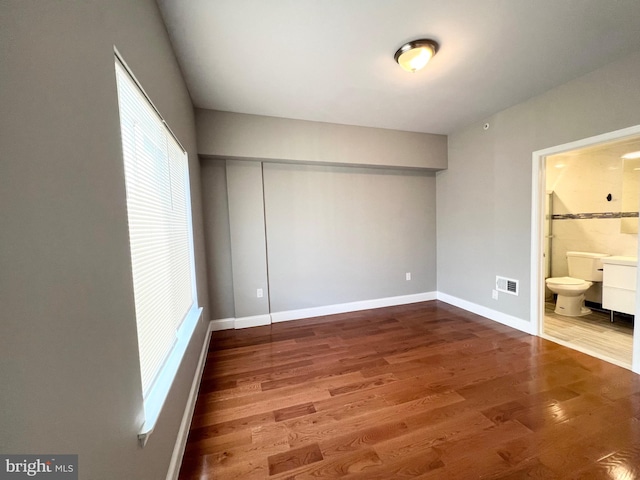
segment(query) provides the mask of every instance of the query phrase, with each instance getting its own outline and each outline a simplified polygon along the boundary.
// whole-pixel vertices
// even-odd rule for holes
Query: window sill
[[[172,385],[193,333],[200,318],[203,310],[201,307],[194,307],[185,319],[178,333],[176,343],[173,349],[144,402],[145,421],[138,434],[138,438],[141,446],[144,447],[154,429]]]

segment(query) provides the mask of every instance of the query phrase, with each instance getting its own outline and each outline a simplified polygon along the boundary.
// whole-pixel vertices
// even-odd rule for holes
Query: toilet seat
[[[591,283],[586,280],[582,280],[581,278],[565,277],[555,277],[546,279],[547,285],[561,285],[566,286],[579,285],[583,286],[586,283]]]
[[[547,278],[545,282],[551,291],[560,295],[566,295],[573,296],[582,294],[588,290],[593,283],[587,280],[582,280],[581,278],[565,277],[556,277],[552,278]]]

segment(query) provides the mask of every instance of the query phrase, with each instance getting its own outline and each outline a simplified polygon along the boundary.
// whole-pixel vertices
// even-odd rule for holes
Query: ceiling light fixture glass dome
[[[428,39],[420,39],[406,43],[397,50],[394,56],[395,61],[405,70],[413,73],[425,67],[429,61],[437,52],[439,46],[434,40]]]
[[[621,158],[624,159],[636,159],[640,158],[640,151],[633,151],[635,152],[630,152],[623,155],[622,156]]]

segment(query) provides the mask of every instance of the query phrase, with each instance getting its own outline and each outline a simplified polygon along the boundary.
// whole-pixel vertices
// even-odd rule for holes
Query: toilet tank
[[[568,251],[566,255],[567,256],[569,276],[575,278],[591,281],[599,282],[603,282],[603,268],[601,258],[609,256],[608,254],[587,252]]]

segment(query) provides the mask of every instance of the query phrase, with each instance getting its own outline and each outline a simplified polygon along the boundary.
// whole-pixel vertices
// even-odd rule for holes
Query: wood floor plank
[[[212,424],[207,424],[208,416],[197,422],[193,421],[189,436],[191,440],[198,441],[213,437],[241,431],[248,428],[275,422],[273,411],[247,416],[231,420],[222,421],[218,423]],[[213,416],[218,415],[214,413]]]
[[[505,440],[526,437],[532,432],[517,421],[509,421],[501,424],[492,426],[477,432],[473,435],[444,442],[435,446],[436,451],[441,452],[441,457],[448,469],[455,465],[460,472],[469,470],[483,455],[500,457],[501,461],[490,463],[492,469],[497,466],[499,471],[506,471],[509,465],[498,452],[498,448]],[[454,478],[466,478],[464,477],[450,477]]]
[[[203,379],[200,389],[202,393],[214,392],[220,389],[219,384],[229,384],[230,386],[224,388],[235,388],[243,385],[259,383],[261,386],[263,382],[281,378],[286,378],[306,373],[305,367],[313,367],[314,363],[310,360],[302,360],[281,365],[258,368],[253,370],[221,376],[212,377]]]
[[[179,479],[267,479],[276,480],[312,478],[376,479],[559,478],[636,478],[640,461],[640,377],[622,368],[543,339],[526,334],[439,301],[426,302],[301,320],[246,329],[213,333],[180,473]]]
[[[403,435],[382,442],[374,448],[383,461],[395,461],[411,456],[413,452],[427,451],[442,443],[466,436],[471,436],[478,432],[490,427],[491,423],[484,417],[475,412],[470,412],[451,418],[447,418],[431,423],[413,423],[410,418],[406,421],[413,426]]]
[[[517,469],[497,474],[487,478],[494,480],[519,480],[525,478],[545,479],[552,480],[557,478],[556,473],[551,469],[542,463],[539,458],[534,458],[525,465],[521,466]]]
[[[558,450],[571,443],[575,442],[579,437],[568,425],[563,423],[548,426],[535,432],[529,430],[523,435],[503,439],[495,448],[496,453],[511,467],[518,467],[537,457],[545,450]],[[511,420],[505,423],[510,424],[521,425],[519,422]]]
[[[193,458],[202,457],[214,453],[221,452],[243,446],[251,445],[253,441],[253,436],[250,428],[242,431],[229,434],[210,437],[198,439],[196,435],[191,436],[185,448],[184,456],[189,459],[185,463],[185,465],[192,461]]]
[[[299,404],[313,402],[332,397],[328,391],[311,390],[309,391],[302,391],[286,395],[274,395],[252,403],[248,403],[242,402],[241,406],[217,410],[213,409],[206,410],[202,413],[193,416],[192,426],[198,427],[209,425],[213,423],[220,424],[225,424],[235,422],[242,422],[243,419],[257,417],[257,418],[273,416],[273,411],[277,409],[291,407]],[[200,409],[197,411],[201,412],[204,410]]]
[[[354,432],[388,422],[393,422],[398,419],[417,415],[438,418],[439,413],[430,413],[443,405],[449,405],[457,400],[458,396],[453,394],[443,394],[441,395],[433,395],[395,405],[379,407],[373,411],[369,411],[361,409],[348,409],[342,408],[320,412],[286,422],[292,432],[290,438],[290,445],[299,445],[321,440],[328,436]],[[411,418],[411,421],[420,421],[420,418]]]
[[[328,367],[316,368],[307,373],[277,380],[263,382],[261,385],[263,391],[271,390],[293,385],[297,385],[320,379],[339,376],[345,373],[357,372],[362,369],[374,367],[389,364],[384,359],[380,359],[365,361],[361,363],[355,363],[347,366],[341,365],[336,365]]]
[[[619,478],[633,479],[640,478],[640,446],[636,445],[621,450],[605,457],[592,464],[582,469],[571,477],[576,479]]]
[[[377,377],[373,377],[362,381],[349,384],[329,390],[329,392],[332,397],[349,393],[371,389],[392,384],[399,380],[393,375],[386,374],[388,375],[381,375]]]
[[[260,384],[257,389],[246,390],[244,395],[238,395],[221,399],[206,392],[200,394],[200,401],[194,414],[197,415],[209,413],[213,411],[222,413],[225,410],[230,410],[244,408],[245,412],[252,409],[253,406],[263,403],[282,400],[287,402],[291,405],[289,397],[299,396],[319,399],[331,396],[330,393],[326,392],[326,388],[310,388],[306,385],[303,389],[297,385],[291,387],[276,390],[274,389],[267,392],[263,391]],[[355,382],[363,378],[355,372],[354,376],[350,379],[339,379],[345,382],[341,382],[334,378],[332,384],[335,388],[339,388],[348,381]]]
[[[381,465],[374,469],[366,469],[358,473],[347,475],[342,478],[350,480],[377,480],[400,479],[416,478],[426,473],[434,472],[438,472],[444,465],[438,452],[433,449],[427,449],[416,453],[410,454],[403,458],[392,461],[382,461]]]
[[[320,448],[325,458],[340,456],[350,451],[356,451],[376,444],[386,440],[404,435],[409,429],[407,425],[403,422],[392,422],[359,430],[347,434],[328,437],[320,442]]]
[[[581,395],[568,400],[543,406],[536,405],[528,407],[515,415],[515,419],[528,428],[535,431],[547,425],[562,423],[569,419],[584,413],[595,410],[599,407],[605,405],[606,401],[596,396],[590,395]]]
[[[348,452],[341,456],[327,459],[298,468],[269,478],[275,480],[283,480],[324,479],[344,478],[351,474],[359,474],[363,472],[369,472],[376,467],[380,466],[381,462],[374,450],[368,448],[359,450],[355,452]]]
[[[274,475],[291,470],[304,465],[307,465],[324,460],[318,444],[311,444],[306,446],[288,450],[284,452],[269,456],[267,460],[269,467],[269,475]]]
[[[422,480],[463,479],[484,479],[503,472],[508,471],[509,467],[501,457],[491,452],[487,452],[481,456],[473,457],[464,457],[457,461],[449,461],[441,468],[430,471],[414,478]],[[435,453],[440,455],[437,449]]]
[[[279,409],[274,411],[275,422],[280,422],[314,413],[316,412],[315,405],[311,402],[307,402],[302,404],[298,404],[293,406]]]

